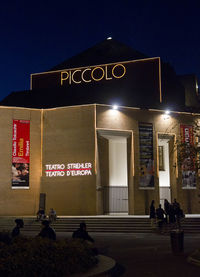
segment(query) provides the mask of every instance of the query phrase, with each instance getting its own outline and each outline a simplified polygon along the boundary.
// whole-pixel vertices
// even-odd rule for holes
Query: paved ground
[[[144,277],[163,276],[173,277],[171,276],[189,277],[200,276],[200,267],[196,267],[190,264],[188,264],[186,260],[189,253],[190,253],[199,246],[200,248],[200,236],[187,235],[184,240],[185,242],[185,250],[183,255],[179,256],[175,256],[172,254],[169,236],[164,236],[156,234],[108,234],[104,236],[103,234],[98,234],[94,237],[101,250],[100,245],[104,245],[104,254],[115,259],[120,266],[118,268],[114,273],[106,276],[125,276]]]
[[[199,246],[200,248],[200,236],[187,235],[184,239],[185,245],[185,250],[183,255],[179,256],[175,256],[172,254],[170,240],[169,236],[165,236],[156,234],[93,234],[97,246],[102,254],[114,258],[119,265],[106,276],[132,276],[137,277],[142,276],[146,277],[155,276],[174,276],[189,277],[200,276],[200,267],[196,267],[190,264],[188,264],[186,260],[189,253],[190,253]]]
[[[110,272],[101,276],[112,276],[143,277],[155,277],[159,276],[166,277],[164,276],[171,277],[175,276],[178,277],[193,277],[200,276],[200,268],[190,264],[186,260],[188,255],[200,246],[200,235],[194,234],[184,236],[184,254],[177,256],[173,255],[171,249],[170,238],[168,235],[152,234],[138,234],[104,233],[89,233],[95,240],[97,246],[101,254],[111,257],[116,260],[117,266]],[[58,233],[57,238],[71,237],[71,233]]]

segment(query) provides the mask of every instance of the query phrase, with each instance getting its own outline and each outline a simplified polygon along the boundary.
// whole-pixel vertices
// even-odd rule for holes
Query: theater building
[[[158,57],[149,57],[126,46],[114,40],[106,40],[68,60],[48,71],[30,75],[31,87],[29,91],[14,92],[1,101],[0,112],[0,126],[1,130],[0,141],[1,146],[0,201],[0,215],[35,215],[39,206],[43,207],[48,211],[52,206],[59,215],[93,215],[116,214],[142,215],[148,214],[151,200],[155,200],[157,205],[167,199],[171,202],[175,197],[183,208],[185,213],[195,214],[200,213],[198,172],[194,169],[180,166],[177,159],[177,141],[193,144],[197,142],[194,133],[194,127],[200,119],[197,78],[193,75],[178,76],[170,65],[165,63]]]

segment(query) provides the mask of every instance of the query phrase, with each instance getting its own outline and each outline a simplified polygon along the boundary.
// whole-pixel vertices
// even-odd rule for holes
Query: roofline
[[[32,76],[39,75],[49,74],[53,73],[60,72],[67,70],[73,70],[87,68],[87,67],[91,68],[100,66],[113,65],[117,63],[122,63],[120,64],[127,63],[140,62],[150,60],[154,60],[158,59],[159,63],[159,80],[160,98],[160,102],[162,102],[161,82],[161,58],[159,57],[154,57],[152,58],[147,58],[134,60],[124,61],[119,61],[111,63],[100,64],[96,65],[91,65],[79,67],[71,68],[67,68],[59,70],[43,72],[38,73],[34,73],[30,74],[30,90],[32,90]]]
[[[25,109],[41,111],[44,110],[44,111],[53,110],[68,108],[73,108],[89,106],[98,106],[111,107],[114,105],[102,104],[94,103],[92,104],[88,104],[76,105],[66,106],[50,108],[30,108],[25,107],[9,106],[0,106],[0,108],[20,109]],[[124,109],[139,110],[143,110],[153,112],[160,112],[165,113],[166,111],[167,110],[158,109],[154,109],[148,108],[146,109],[137,107],[119,106],[117,107]],[[170,113],[179,114],[191,115],[196,116],[200,116],[200,113],[187,112],[177,111],[171,111],[170,109]]]
[[[160,112],[164,113],[167,111],[165,110],[157,109],[145,108],[147,109],[136,107],[120,106],[117,107],[121,108],[130,109],[137,110],[141,110],[156,112]],[[180,114],[193,115],[195,116],[196,115],[200,116],[200,113],[185,112],[177,111],[171,111],[170,109],[170,113]],[[112,105],[102,104],[95,104],[98,106],[105,106],[112,107]]]
[[[160,59],[160,57],[153,57],[149,58],[146,58],[133,60],[123,61],[118,61],[110,63],[101,64],[93,65],[88,65],[79,67],[71,68],[66,68],[58,70],[57,70],[42,72],[29,74],[32,76],[33,75],[40,75],[45,74],[58,72],[62,72],[64,70],[72,70],[81,69],[87,67],[93,67],[107,65],[112,65],[120,62],[121,63],[127,63],[134,62],[143,61],[156,59]]]

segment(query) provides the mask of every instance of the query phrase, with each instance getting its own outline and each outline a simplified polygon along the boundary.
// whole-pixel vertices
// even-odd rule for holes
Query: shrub
[[[50,276],[70,276],[74,273],[86,272],[86,271],[97,263],[97,259],[94,255],[91,246],[85,241],[77,240],[62,240],[54,242],[40,237],[33,238],[17,237],[10,244],[0,243],[0,276],[5,276],[22,277],[26,276],[33,277],[39,276],[43,277]]]
[[[0,243],[2,243],[9,244],[11,241],[11,239],[9,231],[4,231],[0,232]]]

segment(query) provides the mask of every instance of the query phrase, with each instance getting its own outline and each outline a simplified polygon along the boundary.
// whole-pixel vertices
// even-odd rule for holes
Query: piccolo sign
[[[94,82],[92,81],[98,82],[104,79],[105,80],[119,79],[123,77],[126,73],[126,67],[122,64],[117,64],[113,65],[96,66],[95,68],[89,67],[80,69],[70,70],[65,70],[60,72],[60,82],[61,86],[66,83],[70,85],[73,83],[76,84]]]
[[[160,58],[149,58],[145,59],[129,61],[125,61],[96,65],[91,65],[73,68],[64,67],[58,70],[39,73],[31,74],[31,90],[40,90],[40,92],[45,94],[53,100],[55,94],[55,105],[66,105],[97,103],[109,104],[113,102],[115,98],[121,103],[125,105],[129,105],[129,99],[134,99],[134,105],[140,104],[144,105],[144,101],[153,103],[158,102],[162,102],[161,88],[160,73]]]
[[[69,163],[65,165],[66,164],[46,164],[45,167],[45,173],[46,177],[54,177],[73,176],[79,176],[92,175],[92,164],[87,162],[85,163]]]

